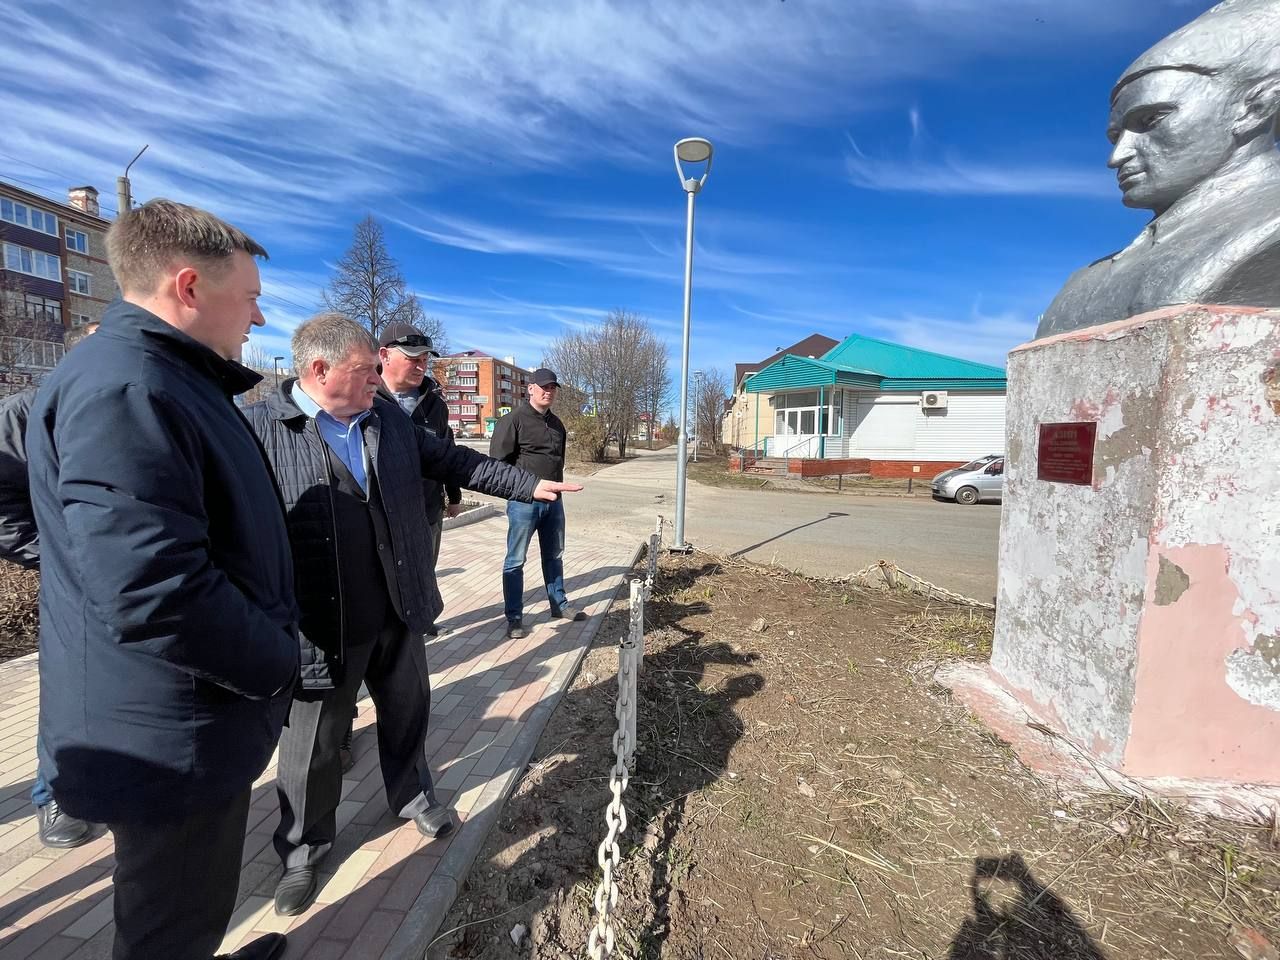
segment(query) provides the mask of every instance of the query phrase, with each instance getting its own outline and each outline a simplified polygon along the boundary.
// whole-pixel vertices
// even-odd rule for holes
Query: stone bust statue
[[[1125,206],[1153,210],[1154,218],[1128,247],[1075,272],[1039,321],[1037,338],[1117,320],[1165,306],[1192,302],[1280,307],[1280,153],[1276,143],[1280,114],[1280,0],[1226,0],[1154,46],[1128,68],[1112,90],[1108,137],[1114,145],[1108,165],[1115,170]]]

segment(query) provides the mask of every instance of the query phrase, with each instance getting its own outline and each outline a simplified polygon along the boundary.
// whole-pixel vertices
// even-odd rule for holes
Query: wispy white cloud
[[[909,312],[894,316],[881,315],[866,317],[860,325],[868,335],[875,336],[912,346],[966,359],[1004,367],[1009,350],[1034,338],[1036,319],[1012,312],[987,313],[976,305],[967,315],[948,317]]]
[[[864,152],[852,136],[847,136],[849,147],[845,155],[846,173],[855,186],[869,190],[961,195],[1009,196],[1060,196],[1114,199],[1116,192],[1114,180],[1103,167],[1081,168],[1033,163],[977,161],[960,157],[933,142],[926,132],[919,110],[913,107],[908,114],[912,135],[906,155],[873,157]]]
[[[1026,50],[1124,28],[1141,8],[1140,0],[1090,0],[1064,5],[1042,0],[884,0],[746,4],[717,0],[692,7],[662,0],[570,0],[552,5],[504,0],[384,0],[378,4],[318,5],[306,0],[227,0],[219,4],[123,5],[106,19],[85,5],[57,0],[37,7],[12,3],[0,10],[0,54],[7,69],[0,95],[8,148],[23,159],[76,173],[72,179],[109,183],[143,142],[153,146],[134,173],[139,195],[171,194],[208,205],[245,223],[290,231],[289,240],[305,244],[310,226],[347,218],[348,210],[410,190],[429,191],[483,172],[488,179],[531,170],[665,163],[673,134],[693,130],[728,144],[761,143],[779,128],[844,115],[880,101],[887,87],[955,69],[969,59],[1014,43]],[[1034,19],[1050,18],[1054,33]]]

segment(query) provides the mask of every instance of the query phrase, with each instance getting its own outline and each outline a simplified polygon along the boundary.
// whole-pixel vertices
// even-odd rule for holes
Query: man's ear
[[[315,380],[322,382],[330,369],[329,363],[325,360],[321,358],[316,358],[311,361],[308,368],[311,375]]]
[[[180,270],[174,277],[172,282],[176,297],[185,307],[194,309],[196,305],[196,286],[199,279],[198,271],[193,267],[188,266]]]
[[[1280,131],[1280,75],[1267,78],[1253,85],[1242,98],[1237,108],[1233,131],[1236,141],[1242,143],[1264,135],[1274,139]]]

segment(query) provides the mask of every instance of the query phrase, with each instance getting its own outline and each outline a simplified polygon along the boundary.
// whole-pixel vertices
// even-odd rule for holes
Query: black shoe
[[[277,884],[274,895],[274,905],[275,913],[280,916],[295,916],[305,911],[310,905],[318,891],[317,871],[315,866],[303,866],[287,869]]]
[[[422,835],[432,838],[440,838],[450,833],[455,827],[450,813],[444,806],[436,805],[418,814],[413,818],[416,825]]]
[[[567,603],[557,608],[552,608],[552,616],[556,618],[564,619],[572,621],[580,621],[586,618],[585,612],[572,604]]]
[[[349,726],[341,742],[339,750],[341,767],[341,773],[345,774],[353,768],[354,764],[354,758],[352,749],[353,731],[353,727]]]
[[[527,632],[523,626],[521,621],[509,621],[506,633],[506,636],[511,639],[521,639],[527,636]]]
[[[52,800],[47,804],[38,808],[39,837],[42,844],[46,847],[64,849],[77,847],[91,840],[93,835],[93,828],[91,823],[63,814],[56,800]]]
[[[251,942],[234,953],[217,955],[213,960],[277,960],[283,955],[287,941],[284,935],[276,933],[270,933]]]

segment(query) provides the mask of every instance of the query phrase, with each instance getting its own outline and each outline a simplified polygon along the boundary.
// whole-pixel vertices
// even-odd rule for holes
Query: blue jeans
[[[565,519],[562,502],[558,500],[549,503],[536,501],[532,503],[509,501],[507,507],[509,526],[506,557],[503,568],[503,588],[505,615],[509,623],[522,620],[524,584],[523,568],[530,541],[535,531],[538,535],[542,570],[548,599],[553,609],[557,609],[567,602],[564,586],[562,558],[565,538]]]
[[[47,805],[51,802],[53,798],[42,769],[38,765],[36,773],[35,781],[32,788],[31,797],[32,803],[37,807],[42,807]]]

